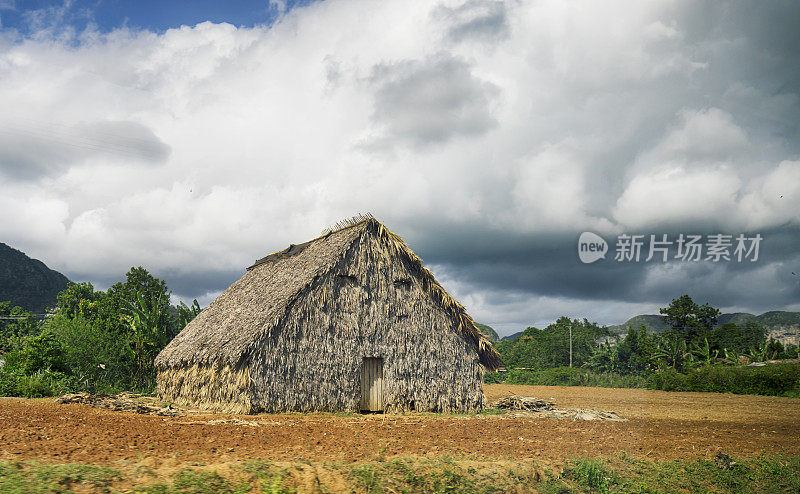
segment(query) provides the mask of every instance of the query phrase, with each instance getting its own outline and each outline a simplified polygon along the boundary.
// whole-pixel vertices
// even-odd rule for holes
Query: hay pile
[[[627,421],[628,419],[623,418],[614,412],[592,409],[565,409],[561,410],[557,409],[553,409],[543,413],[549,417],[560,419],[585,420],[590,421],[596,420],[605,421]]]
[[[540,411],[547,411],[553,409],[556,403],[549,402],[533,397],[527,397],[516,395],[512,395],[507,397],[502,398],[495,403],[495,408],[506,410],[511,410],[518,411],[522,410],[539,412]]]
[[[499,399],[494,405],[495,408],[517,412],[520,412],[514,415],[526,415],[530,412],[534,412],[538,416],[560,419],[614,421],[628,421],[614,412],[591,409],[555,409],[555,402],[550,402],[533,397],[527,397],[516,395],[512,395]]]
[[[94,407],[103,408],[111,410],[172,417],[185,414],[180,410],[173,407],[169,404],[165,405],[152,397],[148,397],[132,393],[124,392],[117,395],[92,395],[87,393],[65,394],[55,399],[56,403],[65,404],[86,404]]]

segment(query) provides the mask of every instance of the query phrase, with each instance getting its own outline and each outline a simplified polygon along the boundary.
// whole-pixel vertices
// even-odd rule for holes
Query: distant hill
[[[499,343],[500,339],[496,331],[491,327],[487,325],[475,322],[476,325],[490,341],[494,344]]]
[[[718,326],[730,322],[742,326],[749,322],[754,322],[767,328],[771,337],[784,343],[789,342],[796,344],[800,337],[800,312],[780,311],[770,311],[759,315],[747,313],[723,313],[718,319]],[[643,325],[651,332],[659,333],[669,329],[669,325],[664,323],[660,315],[646,314],[632,317],[623,324],[609,325],[608,329],[613,333],[624,335],[630,326],[638,329]],[[522,331],[504,337],[500,340],[516,340],[522,335]]]
[[[748,313],[722,313],[718,319],[718,326],[730,322],[739,325],[743,325],[749,322],[754,322],[765,327],[769,330],[773,330],[793,328],[800,328],[800,312],[780,311],[769,311],[760,315],[756,315]],[[638,328],[643,325],[649,330],[653,332],[662,332],[669,329],[669,325],[664,323],[660,315],[639,315],[631,318],[623,324],[607,326],[614,333],[623,333],[627,332],[628,327]]]
[[[649,330],[653,332],[662,332],[669,329],[669,325],[663,322],[661,315],[638,315],[631,318],[622,324],[608,326],[608,329],[613,333],[626,333],[629,327],[633,327],[637,329],[643,325]]]
[[[29,257],[22,252],[0,242],[0,301],[9,301],[12,307],[19,306],[33,312],[42,312],[48,307],[55,306],[57,294],[68,286],[70,282],[64,275],[47,267],[43,262]]]
[[[500,340],[515,340],[519,338],[523,333],[523,331],[520,331],[504,337]]]

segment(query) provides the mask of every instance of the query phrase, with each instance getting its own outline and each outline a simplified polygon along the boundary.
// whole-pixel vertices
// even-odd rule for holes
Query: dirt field
[[[596,388],[489,385],[484,389],[490,401],[511,393],[553,400],[559,408],[592,408],[618,412],[627,422],[591,422],[502,415],[438,416],[432,414],[343,416],[328,414],[291,414],[240,416],[209,414],[169,418],[105,410],[77,404],[59,405],[48,399],[33,400],[0,398],[0,459],[33,459],[63,463],[69,462],[111,464],[120,460],[151,463],[153,467],[200,462],[218,463],[260,458],[281,461],[305,460],[364,461],[393,456],[460,456],[482,458],[527,458],[556,461],[577,456],[607,456],[621,451],[649,459],[710,458],[721,451],[735,456],[748,456],[767,451],[800,455],[800,400],[769,397]]]

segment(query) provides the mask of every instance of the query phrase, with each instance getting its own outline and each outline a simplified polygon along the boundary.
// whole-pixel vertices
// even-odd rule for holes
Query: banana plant
[[[139,374],[141,377],[151,365],[156,352],[165,346],[167,342],[166,306],[163,302],[163,296],[159,295],[158,299],[149,303],[137,290],[135,302],[124,300],[120,311],[123,318],[130,330],[131,344],[130,350],[138,368]]]
[[[702,365],[709,365],[716,361],[719,354],[719,350],[711,350],[709,343],[706,337],[702,346],[697,343],[693,344],[691,352],[691,355],[697,358],[699,363]]]
[[[762,362],[766,360],[768,350],[768,346],[767,342],[763,342],[763,343],[755,347],[751,347],[750,351],[748,355],[753,362]]]
[[[609,341],[605,341],[593,349],[592,354],[585,366],[595,371],[608,372],[613,372],[618,370],[619,366],[619,357],[617,345],[612,346]]]
[[[680,371],[687,359],[692,354],[687,351],[686,340],[677,336],[672,337],[666,337],[659,339],[652,359],[664,361],[668,366]]]
[[[181,301],[178,306],[179,318],[179,328],[182,329],[198,315],[202,310],[197,300],[195,298],[192,304],[188,306],[183,302]]]

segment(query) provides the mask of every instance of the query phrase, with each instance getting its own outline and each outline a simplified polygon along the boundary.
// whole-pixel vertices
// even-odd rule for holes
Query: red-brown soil
[[[621,452],[654,459],[711,457],[721,451],[734,456],[750,456],[766,451],[800,455],[800,399],[697,393],[673,393],[639,390],[569,387],[490,385],[484,387],[490,402],[508,393],[551,399],[560,408],[591,408],[617,412],[628,422],[596,422],[502,415],[440,416],[429,414],[342,416],[331,414],[280,414],[241,416],[218,414],[192,414],[181,417],[163,417],[111,411],[78,404],[56,404],[50,399],[26,399],[0,398],[0,459],[33,459],[63,463],[69,462],[111,464],[120,460],[139,462],[147,458],[156,468],[162,463],[212,462],[217,463],[259,458],[286,461],[302,458],[308,460],[361,461],[394,456],[465,456],[469,457],[559,460],[579,456],[606,456]]]

